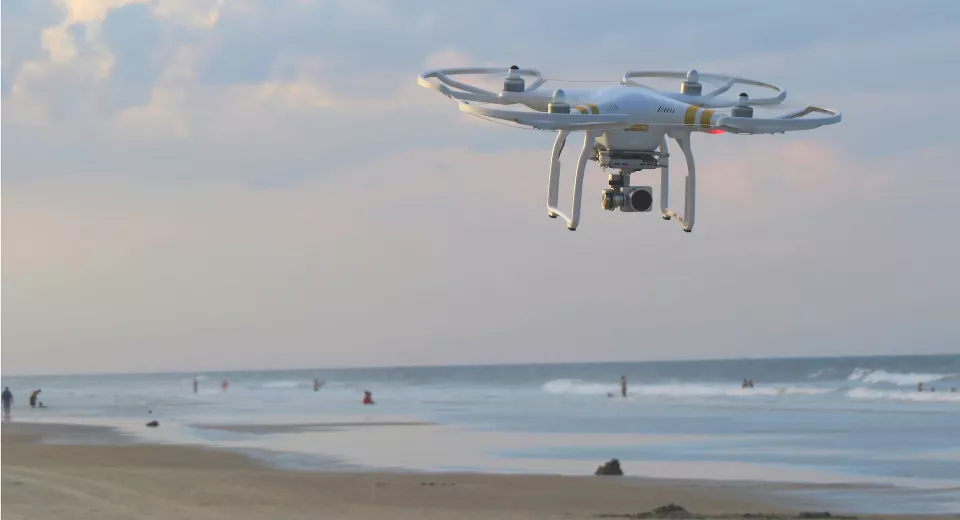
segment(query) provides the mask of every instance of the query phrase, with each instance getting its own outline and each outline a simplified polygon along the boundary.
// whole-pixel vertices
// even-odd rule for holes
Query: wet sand
[[[2,426],[2,517],[7,520],[136,519],[347,519],[545,519],[627,518],[674,502],[702,518],[744,518],[744,514],[769,514],[768,518],[796,518],[801,510],[824,510],[813,505],[787,503],[779,493],[800,488],[790,485],[711,481],[665,480],[583,476],[490,475],[458,473],[314,472],[271,469],[239,454],[197,447],[106,442],[117,438],[115,433],[103,428],[59,425],[10,423]],[[64,437],[78,440],[95,438],[104,441],[97,444],[63,444]],[[925,518],[960,518],[960,515],[931,515]],[[41,441],[55,436],[61,444],[47,444]],[[860,518],[921,518],[917,515]]]

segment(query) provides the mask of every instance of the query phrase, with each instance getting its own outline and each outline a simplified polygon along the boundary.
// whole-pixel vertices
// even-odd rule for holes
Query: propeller
[[[787,95],[786,91],[775,85],[754,80],[726,75],[699,72],[695,69],[691,69],[685,72],[673,71],[628,71],[621,80],[621,84],[632,87],[638,87],[657,90],[637,82],[633,78],[669,78],[682,79],[679,93],[658,91],[675,99],[707,108],[731,108],[737,106],[749,106],[776,105],[781,103],[785,100]],[[716,99],[736,84],[758,87],[775,91],[777,95],[771,97],[743,100]],[[721,83],[718,87],[704,94],[702,81]]]
[[[457,75],[502,75],[503,69],[499,67],[465,67],[441,69],[426,71],[418,76],[418,84],[423,87],[436,90],[447,96],[462,102],[479,102],[499,104],[509,103],[510,95],[534,91],[547,82],[536,69],[522,69],[515,65],[511,65],[503,79],[503,88],[499,93],[491,91],[453,79]],[[535,78],[530,84],[526,84],[525,77]]]

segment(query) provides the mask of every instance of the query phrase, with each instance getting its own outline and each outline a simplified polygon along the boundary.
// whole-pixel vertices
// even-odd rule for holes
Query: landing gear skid
[[[662,166],[661,173],[661,195],[660,202],[662,219],[667,220],[676,219],[685,232],[691,232],[694,225],[695,211],[695,165],[690,143],[690,133],[683,136],[675,138],[684,154],[687,166],[687,175],[685,182],[684,211],[682,216],[668,208],[669,182],[669,162],[667,151],[667,140],[665,136],[661,142],[660,149],[661,154],[667,155],[667,159],[661,162]]]
[[[596,138],[600,136],[602,132],[594,131],[584,131],[584,142],[578,160],[573,191],[571,215],[567,216],[558,209],[560,162],[559,158],[569,133],[567,130],[559,130],[552,152],[548,182],[548,216],[552,218],[562,217],[565,221],[569,230],[575,231],[579,222],[584,172],[588,159]]]
[[[559,195],[560,157],[570,130],[559,130],[552,150],[548,183],[547,215],[551,218],[563,217],[569,231],[576,231],[579,222],[584,174],[586,164],[595,146],[595,140],[603,132],[588,130],[584,132],[584,142],[578,158],[574,182],[571,212],[569,216],[562,212],[558,206]],[[694,225],[695,211],[695,165],[690,143],[690,132],[675,138],[686,158],[687,172],[685,183],[684,209],[682,215],[668,208],[669,192],[669,156],[666,136],[662,139],[659,149],[659,167],[661,171],[661,184],[660,205],[662,220],[676,220],[682,227],[685,232],[691,232]]]

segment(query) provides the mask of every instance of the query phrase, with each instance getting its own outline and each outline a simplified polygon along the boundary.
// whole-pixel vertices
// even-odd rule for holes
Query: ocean
[[[898,513],[898,507],[935,512],[960,512],[960,391],[960,355],[770,359],[291,370],[269,371],[2,377],[15,394],[13,420],[112,425],[143,440],[203,444],[244,451],[281,466],[304,469],[337,467],[437,471],[538,472],[591,475],[597,465],[616,456],[630,475],[670,478],[699,478],[880,485],[916,491],[908,498],[869,499],[876,512]],[[45,409],[29,409],[28,393],[38,387]],[[375,406],[361,406],[363,390],[372,391]],[[627,377],[628,397],[620,397],[619,377]],[[147,429],[145,421],[160,420],[161,428]],[[743,379],[753,380],[754,388],[740,388]],[[313,389],[314,378],[325,382],[318,392]],[[849,493],[850,504],[859,500],[853,487]],[[257,429],[249,425],[287,426]],[[334,422],[338,427],[309,426]]]

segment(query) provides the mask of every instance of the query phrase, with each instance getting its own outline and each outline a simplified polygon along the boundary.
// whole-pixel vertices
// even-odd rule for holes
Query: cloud
[[[960,250],[942,234],[957,217],[952,131],[942,113],[942,97],[960,86],[958,72],[942,66],[942,56],[957,48],[957,8],[944,2],[905,11],[897,2],[845,2],[823,20],[804,3],[704,5],[698,18],[677,18],[686,8],[657,3],[622,4],[604,32],[585,32],[582,17],[544,14],[582,11],[576,2],[518,4],[506,18],[483,2],[156,1],[30,1],[3,5],[3,204],[6,367],[24,371],[152,369],[511,360],[936,351],[959,339],[949,309],[960,280],[954,273]],[[842,109],[845,123],[794,136],[695,136],[699,183],[697,229],[690,235],[654,216],[605,212],[594,199],[606,176],[590,164],[581,227],[575,234],[545,216],[546,173],[551,133],[504,128],[460,113],[453,102],[415,84],[415,74],[434,67],[513,64],[538,67],[550,78],[620,78],[625,69],[698,67],[784,83],[792,98]],[[565,150],[561,201],[567,205],[576,145]],[[672,203],[681,201],[683,160],[674,160]],[[637,174],[633,182],[658,186],[657,174]],[[859,24],[864,8],[872,12],[871,24]]]

